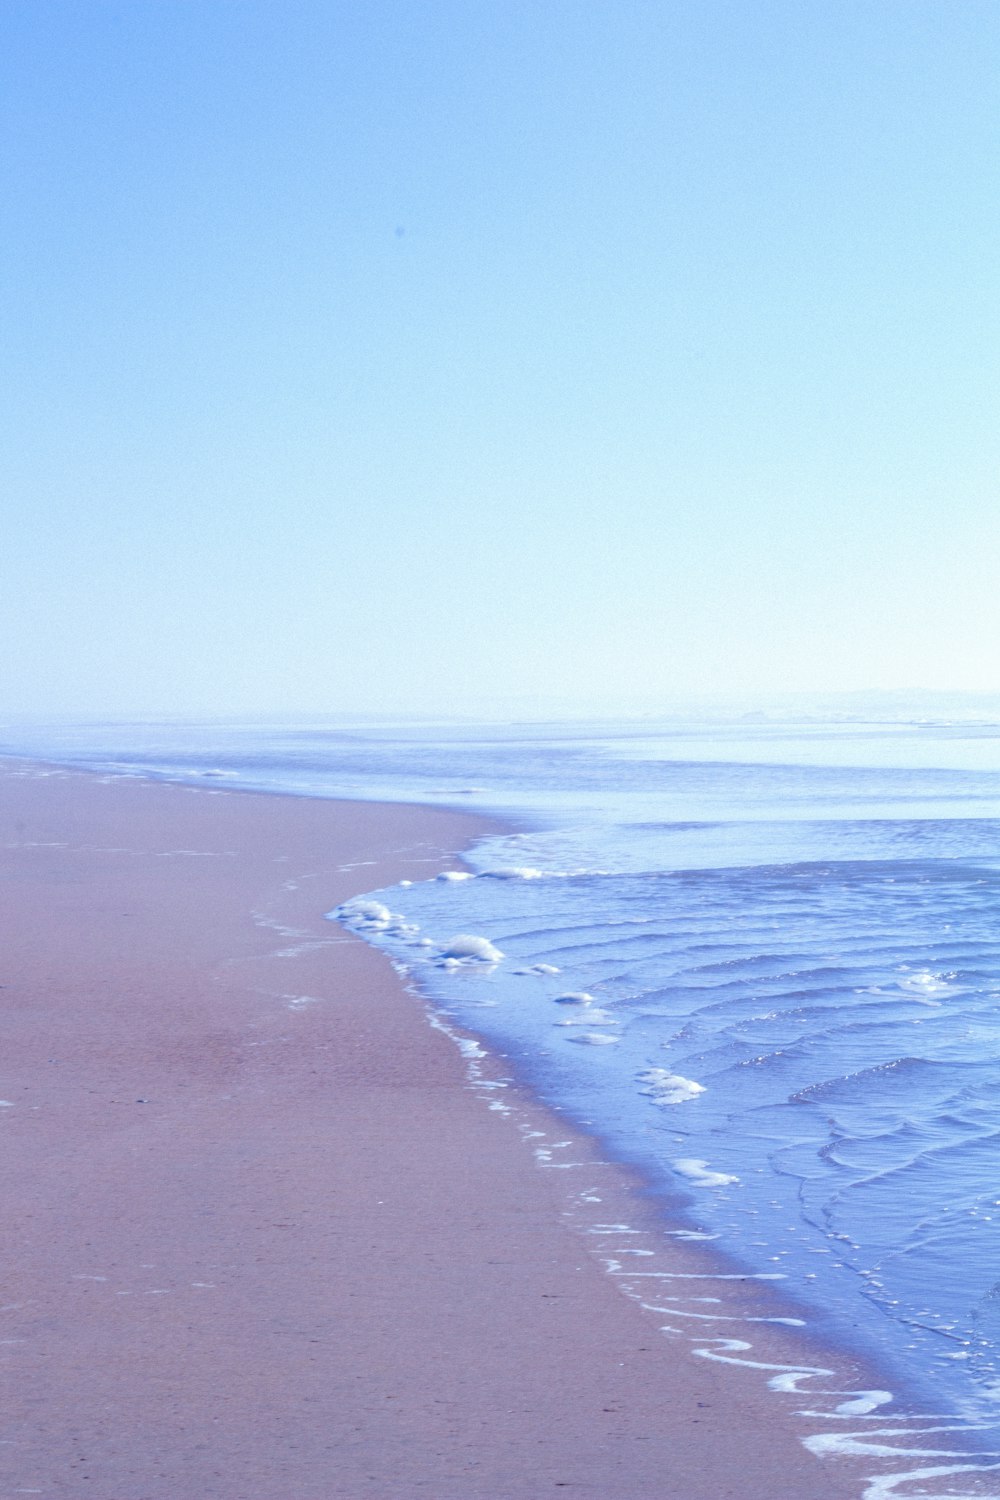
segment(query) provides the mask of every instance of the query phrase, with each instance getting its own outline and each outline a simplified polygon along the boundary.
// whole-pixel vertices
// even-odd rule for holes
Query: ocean
[[[898,1388],[955,1414],[996,1442],[1000,1395],[1000,723],[738,721],[713,723],[121,725],[5,727],[0,750],[97,769],[299,795],[438,803],[496,815],[509,828],[465,853],[468,875],[371,892],[332,915],[380,945],[448,1023],[506,1056],[517,1078],[641,1172],[672,1224],[711,1242],[740,1268],[774,1278],[811,1326],[877,1361]],[[933,1487],[912,1493],[965,1494]]]

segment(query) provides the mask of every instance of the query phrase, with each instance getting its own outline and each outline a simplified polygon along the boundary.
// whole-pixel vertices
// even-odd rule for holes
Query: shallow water
[[[641,726],[216,727],[188,725],[7,732],[5,749],[102,766],[312,795],[405,798],[506,813],[519,831],[481,844],[469,857],[477,877],[371,893],[395,917],[361,921],[447,1014],[503,1051],[539,1093],[588,1126],[743,1265],[774,1274],[832,1335],[874,1351],[903,1381],[945,1394],[953,1409],[996,1416],[1000,1371],[1000,727],[988,725],[735,725]],[[494,962],[448,948],[458,934],[484,938],[505,956]]]

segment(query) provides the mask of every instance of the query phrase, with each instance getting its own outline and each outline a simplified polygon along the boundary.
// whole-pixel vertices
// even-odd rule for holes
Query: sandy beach
[[[626,1295],[598,1256],[600,1225],[571,1213],[570,1185],[586,1184],[602,1218],[654,1236],[658,1227],[624,1171],[516,1088],[489,1089],[506,1078],[502,1059],[485,1060],[477,1087],[453,1038],[434,1028],[384,957],[322,916],[349,895],[452,865],[482,824],[457,812],[252,795],[55,770],[0,762],[2,1061],[4,1152],[4,1395],[0,1494],[124,1500],[473,1500],[523,1500],[557,1493],[639,1500],[833,1500],[860,1495],[872,1461],[816,1458],[803,1447],[802,1397],[770,1393],[760,1371],[693,1357],[686,1342],[660,1333],[664,1319]],[[816,1358],[799,1336],[771,1330],[753,1357]],[[676,1269],[705,1268],[694,1247],[660,1245]],[[751,1283],[728,1284],[740,1307],[762,1310]],[[543,1169],[557,1148],[578,1173]]]

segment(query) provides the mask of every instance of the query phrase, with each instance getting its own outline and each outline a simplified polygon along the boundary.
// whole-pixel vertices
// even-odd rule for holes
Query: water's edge
[[[421,1001],[432,1024],[449,1034],[466,1059],[470,1085],[491,1109],[509,1110],[517,1125],[517,1107],[508,1103],[521,1090],[555,1116],[567,1119],[583,1140],[583,1160],[560,1159],[560,1141],[527,1139],[540,1167],[589,1177],[587,1188],[566,1191],[566,1214],[622,1290],[656,1319],[664,1335],[687,1344],[693,1355],[757,1369],[775,1393],[803,1405],[801,1417],[821,1430],[804,1432],[801,1441],[820,1457],[835,1455],[863,1459],[868,1468],[891,1469],[865,1481],[864,1500],[905,1495],[911,1482],[950,1488],[921,1488],[921,1494],[955,1497],[1000,1494],[1000,1487],[988,1489],[993,1436],[985,1427],[933,1410],[933,1392],[896,1373],[889,1374],[863,1335],[853,1345],[825,1323],[816,1310],[781,1292],[779,1275],[759,1272],[732,1251],[702,1238],[693,1210],[678,1183],[671,1194],[614,1142],[603,1138],[587,1118],[546,1093],[521,1058],[500,1052],[464,1018],[459,1026],[392,944],[373,931],[362,934],[389,952],[407,989]],[[106,770],[74,761],[35,761],[44,770],[107,776]],[[208,790],[200,777],[131,771],[128,775]],[[628,1214],[609,1221],[602,1208],[610,1195],[619,1205],[625,1182]],[[526,827],[489,816],[490,837],[522,832]],[[293,790],[285,793],[226,785],[226,794],[316,796]],[[592,1187],[610,1168],[617,1185],[598,1193]],[[353,901],[380,900],[388,893],[359,893]],[[450,808],[466,815],[471,809],[456,802]],[[3,755],[3,760],[24,762],[24,756]],[[372,797],[332,800],[379,802]],[[473,855],[478,839],[462,854]]]

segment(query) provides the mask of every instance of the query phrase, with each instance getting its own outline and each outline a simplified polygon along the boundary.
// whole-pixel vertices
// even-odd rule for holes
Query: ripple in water
[[[1000,872],[987,861],[944,859],[834,861],[636,874],[469,881],[458,887],[384,893],[424,934],[456,927],[487,935],[508,958],[487,972],[442,973],[434,956],[413,968],[419,982],[447,1011],[516,1058],[522,1073],[546,1098],[568,1109],[670,1194],[687,1193],[692,1219],[751,1265],[781,1269],[793,1290],[856,1342],[859,1313],[865,1342],[919,1385],[931,1370],[966,1405],[973,1393],[990,1401],[1000,1381],[1000,1188],[994,1168],[1000,1152],[1000,922]],[[559,1034],[560,1004],[575,994],[609,1029]],[[605,1044],[599,1057],[564,1044],[567,1039]]]

